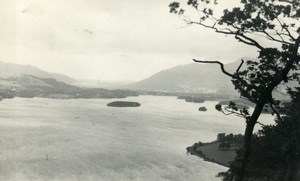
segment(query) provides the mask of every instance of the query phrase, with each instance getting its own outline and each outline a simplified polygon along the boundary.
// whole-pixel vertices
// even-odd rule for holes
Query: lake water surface
[[[122,99],[140,102],[142,107],[132,108],[121,108],[107,107],[106,104],[116,99],[83,99],[61,100],[38,98],[29,99],[19,98],[4,100],[0,102],[0,180],[80,180],[127,181],[136,180],[147,181],[164,180],[185,181],[192,180],[207,181],[220,180],[214,176],[219,172],[228,169],[222,166],[204,161],[196,156],[187,156],[185,148],[199,141],[208,142],[216,139],[216,135],[221,132],[231,133],[243,133],[245,124],[243,119],[233,116],[225,116],[214,109],[216,102],[206,102],[202,104],[187,103],[174,97],[152,96],[141,96]],[[207,106],[208,112],[197,111],[200,106]],[[263,115],[262,119],[266,122],[271,121],[270,116]]]

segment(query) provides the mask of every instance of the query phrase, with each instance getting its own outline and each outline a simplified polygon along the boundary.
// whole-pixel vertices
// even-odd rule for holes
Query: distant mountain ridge
[[[28,98],[37,97],[41,97],[61,99],[82,98],[124,98],[130,96],[136,96],[140,95],[135,91],[117,90],[111,90],[99,88],[82,88],[64,83],[51,78],[40,78],[36,76],[23,74],[17,77],[4,78],[0,78],[0,98],[24,97]]]
[[[112,90],[100,88],[84,88],[78,87],[74,85],[75,80],[63,74],[49,73],[30,65],[22,65],[7,63],[0,62],[0,101],[2,98],[25,97],[25,98],[42,97],[60,99],[83,98],[124,98],[130,96],[137,96],[139,95],[136,91],[118,90]]]
[[[174,67],[169,69],[163,70],[143,80],[136,83],[129,85],[130,89],[143,90],[155,91],[174,92],[187,92],[210,93],[233,94],[237,91],[235,91],[230,78],[222,73],[218,64],[208,64],[192,63],[190,64],[182,65]],[[240,61],[236,61],[232,63],[225,64],[225,69],[229,72],[233,72],[237,69],[240,64]]]
[[[25,65],[9,63],[0,62],[0,78],[14,78],[20,77],[23,75],[30,75],[35,76],[41,78],[50,78],[55,79],[58,81],[63,82],[69,84],[75,83],[77,81],[72,78],[66,75],[55,73],[50,73],[42,70],[36,67],[29,65]]]

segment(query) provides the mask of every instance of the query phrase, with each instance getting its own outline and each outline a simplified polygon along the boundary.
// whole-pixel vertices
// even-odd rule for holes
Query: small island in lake
[[[197,110],[202,111],[207,111],[207,108],[205,107],[201,107]]]
[[[123,101],[113,101],[115,102],[108,103],[107,106],[112,107],[137,107],[141,106],[141,104],[137,102]]]

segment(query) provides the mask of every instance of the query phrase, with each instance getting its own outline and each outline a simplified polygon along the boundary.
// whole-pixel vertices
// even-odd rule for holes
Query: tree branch
[[[257,47],[259,49],[264,50],[265,48],[261,46],[258,42],[253,39],[248,37],[245,35],[241,33],[237,33],[235,37],[235,38],[244,43],[249,45]]]
[[[223,31],[215,27],[216,23],[216,21],[213,26],[207,25],[200,22],[190,21],[186,23],[190,24],[194,24],[202,26],[206,28],[212,29],[216,31],[214,32],[230,35],[234,35],[237,33],[228,29],[227,30],[229,31]]]
[[[232,109],[233,108],[225,107],[225,111],[229,112],[226,114],[222,109],[223,114],[227,115],[234,114],[235,115],[243,118],[247,120],[245,121],[247,121],[249,117],[246,115],[240,112],[238,112]]]
[[[276,19],[279,23],[282,28],[287,32],[289,37],[294,41],[297,39],[293,36],[292,35],[288,28],[278,19],[280,18],[276,18]]]
[[[219,29],[216,27],[215,26],[217,23],[217,19],[216,22],[212,25],[208,25],[204,24],[200,21],[201,22],[189,21],[191,20],[186,20],[187,24],[194,24],[202,26],[206,28],[212,29],[213,30],[218,33],[229,35],[234,35],[236,39],[240,40],[239,41],[249,45],[257,47],[257,48],[262,50],[265,49],[265,48],[261,46],[258,42],[242,33],[240,33],[240,29],[237,27],[233,25],[231,25],[232,27],[236,29],[236,31],[232,30],[228,28],[225,29],[228,31],[226,31]]]
[[[238,73],[244,62],[243,58],[242,60],[241,58],[241,62],[239,66],[236,71],[236,73]]]
[[[278,35],[281,40],[282,42],[280,43],[292,44],[290,43],[285,41],[282,35],[285,35],[280,33],[276,30],[276,34]],[[279,43],[280,41],[280,40],[278,41]],[[276,41],[278,40],[274,40]]]
[[[218,61],[206,61],[193,59],[194,62],[199,63],[217,64],[219,64],[222,72],[223,73],[228,76],[234,79],[236,79],[240,81],[245,86],[253,89],[258,90],[258,87],[257,86],[253,84],[249,84],[246,80],[242,78],[236,73],[237,74],[232,74],[226,71],[224,67],[224,64]],[[239,70],[243,63],[244,62],[242,62],[237,70]]]
[[[222,72],[226,75],[233,78],[233,74],[230,73],[225,70],[224,65],[224,64],[218,61],[205,61],[193,59],[194,62],[199,63],[204,63],[215,64],[219,64]]]
[[[262,33],[266,35],[268,37],[264,37],[267,38],[269,40],[276,42],[288,44],[292,45],[292,43],[290,42],[285,41],[281,35],[276,29],[276,33],[277,35],[280,39],[281,40],[274,38],[276,37],[274,37],[269,33],[264,30],[263,31],[259,31],[257,32]]]

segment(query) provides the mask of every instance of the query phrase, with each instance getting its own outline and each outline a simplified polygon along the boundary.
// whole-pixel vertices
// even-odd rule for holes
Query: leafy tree
[[[234,37],[236,40],[247,45],[252,46],[258,49],[258,60],[246,60],[246,69],[240,68],[245,65],[243,59],[240,65],[234,73],[227,72],[222,62],[216,61],[198,60],[194,59],[195,62],[202,63],[211,63],[218,64],[224,74],[232,78],[232,82],[242,97],[247,99],[256,104],[253,113],[250,115],[247,109],[238,110],[234,104],[229,105],[224,111],[221,105],[217,105],[215,109],[231,114],[235,114],[244,117],[246,121],[246,126],[243,147],[239,156],[233,179],[240,181],[244,178],[246,168],[246,164],[249,158],[251,142],[254,128],[263,110],[265,105],[269,106],[278,117],[279,115],[280,101],[275,99],[272,95],[274,89],[281,84],[294,80],[299,81],[299,73],[298,75],[300,57],[299,55],[300,33],[300,1],[296,0],[241,0],[239,5],[230,9],[225,9],[220,17],[216,16],[213,8],[218,5],[218,0],[188,0],[186,4],[198,12],[199,16],[196,21],[191,19],[185,15],[185,9],[177,2],[173,2],[169,5],[171,14],[172,12],[182,17],[187,24],[192,25],[198,25],[201,27],[210,29],[218,33]]]

